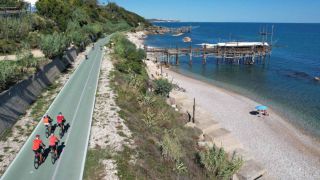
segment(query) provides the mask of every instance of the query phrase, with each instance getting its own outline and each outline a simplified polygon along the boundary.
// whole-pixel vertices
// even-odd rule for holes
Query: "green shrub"
[[[0,17],[0,38],[7,38],[13,40],[20,40],[25,38],[32,29],[30,21],[30,19],[26,17],[18,18],[9,18],[11,17],[6,18]]]
[[[63,34],[55,32],[51,35],[43,35],[41,38],[40,47],[46,57],[51,58],[62,55],[68,44],[67,44],[68,42],[66,36]]]
[[[34,73],[41,64],[41,63],[46,61],[42,58],[34,58],[30,52],[30,51],[25,50],[27,51],[21,52],[19,53],[18,58],[20,58],[16,61],[0,61],[0,91],[1,91],[7,88],[12,84],[16,83],[17,81],[21,80],[25,77],[30,75]]]
[[[20,47],[13,41],[11,40],[0,39],[0,54],[11,54],[18,48]]]
[[[77,7],[72,13],[71,17],[72,21],[74,21],[78,23],[79,23],[80,26],[82,26],[86,24],[90,21],[90,18],[88,14],[83,8]]]
[[[133,72],[137,74],[142,74],[144,71],[144,65],[142,60],[146,57],[145,51],[141,49],[137,49],[135,45],[126,38],[123,34],[117,33],[112,36],[112,41],[110,42],[114,43],[114,51],[122,60],[117,62],[115,67],[120,71],[125,73],[129,73]]]
[[[26,40],[26,41],[30,46],[31,48],[35,48],[39,47],[39,44],[41,39],[41,35],[37,32],[30,32],[27,37]]]
[[[71,1],[57,0],[43,0],[41,1],[37,1],[36,6],[37,10],[37,14],[38,14],[46,18],[52,19],[57,25],[61,31],[65,31],[67,27],[68,22],[74,9],[71,3]]]
[[[5,89],[8,84],[16,78],[17,78],[19,71],[18,67],[14,62],[6,61],[0,61],[0,90],[1,90]]]
[[[110,22],[112,21],[107,21],[107,22],[103,24],[103,31],[108,34],[109,34],[119,31],[129,30],[132,27],[125,21],[121,21],[116,23]]]
[[[181,145],[178,139],[175,137],[170,136],[170,135],[166,130],[165,132],[162,141],[160,144],[161,152],[162,155],[165,159],[173,161],[180,161],[180,160],[183,156]]]
[[[48,18],[45,18],[37,14],[32,14],[31,19],[32,23],[32,27],[34,31],[37,31],[45,33],[52,33],[59,30],[55,22],[52,20]]]
[[[91,39],[93,39],[101,37],[103,33],[103,29],[101,25],[98,23],[91,23],[93,24],[89,24],[84,26],[83,27],[84,32],[90,35],[91,37]]]
[[[161,79],[154,80],[155,85],[154,89],[155,87],[155,93],[163,96],[168,96],[173,87],[171,83],[166,79],[161,78]]]
[[[124,73],[128,73],[129,72],[129,68],[128,64],[127,64],[124,62],[117,62],[115,65],[115,69],[116,69],[121,72]]]
[[[149,106],[144,112],[142,120],[148,128],[151,128],[157,124],[157,120],[156,118],[157,114],[153,112],[151,108]]]
[[[243,161],[241,158],[237,158],[234,153],[232,157],[230,160],[229,160],[227,155],[223,148],[219,148],[215,146],[213,146],[213,147],[199,153],[200,161],[201,165],[215,177],[219,179],[225,179],[225,180],[229,179],[239,170],[243,163]]]
[[[78,31],[72,31],[68,33],[68,37],[71,43],[72,41],[76,46],[81,47],[89,43],[90,41],[87,35],[81,31],[80,30]]]

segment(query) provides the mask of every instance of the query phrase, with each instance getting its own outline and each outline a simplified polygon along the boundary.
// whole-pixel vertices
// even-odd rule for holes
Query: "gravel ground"
[[[115,94],[110,87],[110,83],[109,72],[113,69],[113,65],[110,59],[108,54],[106,54],[102,62],[101,67],[99,80],[98,91],[97,89],[96,99],[90,138],[89,145],[90,148],[94,148],[109,149],[111,153],[115,153],[123,150],[124,145],[130,146],[131,142],[130,138],[131,136],[131,132],[124,123],[124,120],[119,117],[118,112],[120,109],[115,102]],[[106,159],[101,161],[105,166],[105,170],[106,168],[104,179],[113,180],[118,179],[117,175],[117,168],[114,160],[110,159]]]

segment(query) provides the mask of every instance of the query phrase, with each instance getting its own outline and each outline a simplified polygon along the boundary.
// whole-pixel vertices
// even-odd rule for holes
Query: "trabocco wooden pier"
[[[205,43],[199,44],[199,47],[194,48],[190,45],[189,47],[179,48],[180,47],[172,48],[156,48],[145,46],[145,51],[151,53],[155,53],[161,62],[174,64],[179,65],[179,58],[182,56],[189,56],[189,64],[192,64],[193,57],[202,57],[202,64],[207,64],[207,57],[214,57],[217,64],[246,64],[250,65],[255,64],[262,64],[267,62],[270,58],[272,47],[269,43],[265,42],[224,42],[226,43],[209,44]]]

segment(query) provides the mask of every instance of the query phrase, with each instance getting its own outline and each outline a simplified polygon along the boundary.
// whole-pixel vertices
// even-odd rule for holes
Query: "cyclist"
[[[56,157],[58,156],[57,147],[59,140],[54,134],[55,133],[51,133],[50,137],[49,138],[49,145],[52,152],[53,150],[56,155]]]
[[[40,162],[41,164],[43,160],[42,153],[42,149],[46,148],[45,147],[45,146],[40,138],[40,135],[36,135],[36,138],[33,140],[33,144],[32,149],[36,155],[39,154],[40,158]]]
[[[46,128],[49,128],[49,133],[51,133],[51,129],[52,125],[51,122],[52,124],[52,119],[47,113],[44,117],[43,115],[43,122]]]
[[[61,127],[63,133],[64,131],[64,123],[65,119],[61,112],[60,111],[57,117],[57,123],[59,127]]]

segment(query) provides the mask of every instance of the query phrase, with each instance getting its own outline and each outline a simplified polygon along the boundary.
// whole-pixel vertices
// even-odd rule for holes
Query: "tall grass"
[[[243,163],[242,159],[235,156],[235,152],[233,155],[230,160],[227,155],[223,148],[219,148],[215,146],[211,147],[213,148],[209,148],[199,153],[200,161],[201,165],[203,165],[205,169],[209,171],[211,175],[218,179],[222,179],[224,180],[231,179],[234,173],[235,173],[239,170]]]

